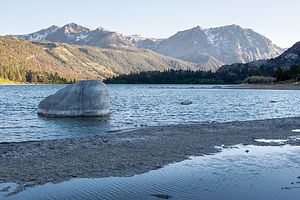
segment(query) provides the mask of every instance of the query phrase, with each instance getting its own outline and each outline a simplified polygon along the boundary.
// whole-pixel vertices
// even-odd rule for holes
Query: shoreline
[[[4,183],[13,182],[19,184],[18,188],[9,195],[17,193],[29,187],[32,187],[50,182],[55,183],[66,181],[75,178],[97,178],[113,176],[131,176],[148,172],[148,171],[161,168],[171,163],[183,161],[191,156],[198,156],[217,153],[220,150],[214,147],[224,145],[227,147],[238,144],[249,145],[281,145],[283,144],[267,143],[258,142],[254,139],[285,139],[298,134],[290,130],[300,129],[300,117],[296,118],[283,118],[248,121],[238,121],[221,123],[178,125],[173,125],[150,127],[145,127],[125,132],[119,132],[108,135],[102,135],[90,136],[82,138],[72,138],[42,141],[36,141],[5,143],[0,143],[0,183]],[[300,140],[288,140],[287,144],[300,146]]]
[[[259,89],[266,90],[264,89],[271,90],[300,90],[300,85],[290,84],[107,84],[108,85],[152,85],[155,87],[149,87],[156,89],[155,85],[168,85],[168,87],[159,87],[157,88],[176,89]],[[19,83],[0,83],[0,87],[2,84],[3,86],[12,85],[67,85],[65,84],[52,84],[54,83],[45,84]],[[180,85],[186,85],[190,87],[173,87],[173,86]],[[215,85],[212,87],[202,87],[206,85]],[[169,86],[172,85],[172,87]]]
[[[222,89],[254,89],[271,90],[300,90],[300,85],[287,84],[283,84],[267,85],[252,85],[251,84],[247,85],[233,86],[232,86],[225,88]]]

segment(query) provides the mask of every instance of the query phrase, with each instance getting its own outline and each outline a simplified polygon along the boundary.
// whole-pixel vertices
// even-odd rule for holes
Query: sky
[[[244,28],[250,28],[272,40],[277,45],[284,48],[289,47],[300,40],[300,0],[83,0],[79,1],[75,0],[53,0],[49,1],[41,0],[1,0],[0,25],[0,35],[15,34],[22,34],[31,33],[55,24],[61,26],[72,22],[94,28],[103,27],[108,30],[112,31],[116,31],[124,35],[131,35],[136,34],[147,37],[166,38],[174,34],[179,31],[188,29],[198,26],[206,28],[235,24],[239,25]]]

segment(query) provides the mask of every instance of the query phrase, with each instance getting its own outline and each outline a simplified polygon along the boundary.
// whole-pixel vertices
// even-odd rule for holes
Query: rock
[[[190,101],[185,101],[180,103],[182,104],[180,105],[188,105],[193,103]]]
[[[108,90],[106,86],[102,81],[96,80],[82,80],[61,89],[54,94],[47,97],[43,100],[39,104],[37,112],[39,115],[57,117],[78,117],[82,116],[91,117],[104,116],[109,114],[109,110],[110,102]]]
[[[155,196],[155,197],[163,199],[167,199],[171,198],[171,195],[165,194],[151,194],[151,196]]]

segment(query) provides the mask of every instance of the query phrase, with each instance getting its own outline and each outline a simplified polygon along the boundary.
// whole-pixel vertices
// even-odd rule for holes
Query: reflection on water
[[[291,200],[298,199],[300,194],[300,174],[300,147],[290,146],[263,147],[254,146],[236,146],[235,148],[222,150],[219,154],[196,157],[177,163],[169,165],[161,169],[152,171],[141,175],[136,175],[132,177],[117,177],[86,179],[81,179],[75,178],[70,181],[57,184],[49,183],[45,185],[32,188],[18,194],[4,199],[23,199],[25,200],[46,199],[52,200],[57,199],[88,200],[101,199],[158,199],[153,194],[167,194],[172,196],[172,199],[204,199],[208,200],[229,199],[249,200],[256,199],[282,199]],[[0,189],[8,185],[0,184]],[[6,194],[2,191],[2,195]]]
[[[299,102],[300,91],[274,90],[265,90],[211,89],[213,85],[113,85],[108,85],[111,99],[111,108],[110,116],[104,119],[98,118],[57,119],[53,118],[39,117],[36,113],[37,106],[41,100],[49,95],[54,93],[65,85],[0,85],[0,94],[2,94],[0,101],[0,142],[39,140],[43,140],[70,137],[81,137],[89,135],[104,134],[115,131],[133,129],[142,124],[147,126],[173,124],[202,123],[215,121],[222,122],[227,121],[260,119],[299,116],[300,111]],[[180,102],[191,101],[191,105],[181,105]],[[191,87],[207,87],[207,89],[194,89]],[[275,100],[277,103],[270,103]]]

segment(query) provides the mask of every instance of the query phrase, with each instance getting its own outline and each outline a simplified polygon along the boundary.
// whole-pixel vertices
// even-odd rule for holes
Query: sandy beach
[[[225,145],[225,147],[238,144],[251,145],[280,145],[275,143],[264,143],[258,142],[254,139],[285,139],[298,134],[290,130],[300,128],[300,118],[284,118],[280,119],[275,119],[248,121],[239,121],[223,123],[198,124],[186,125],[175,125],[155,127],[146,127],[126,132],[120,132],[105,136],[99,135],[90,137],[62,139],[56,140],[13,143],[0,143],[0,182],[14,182],[20,185],[14,193],[20,192],[26,188],[44,184],[50,182],[54,183],[66,181],[74,177],[80,178],[118,176],[130,176],[143,173],[160,168],[168,164],[181,161],[187,159],[191,156],[198,156],[206,154],[210,154],[218,152],[217,146]],[[300,140],[288,140],[286,144],[296,145],[300,145]]]

